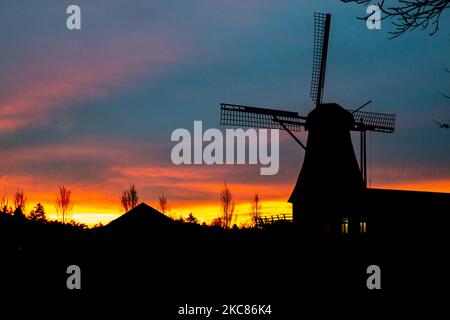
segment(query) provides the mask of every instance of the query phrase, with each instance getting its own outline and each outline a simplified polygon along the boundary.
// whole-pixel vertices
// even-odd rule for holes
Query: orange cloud
[[[188,173],[166,168],[156,168],[149,171],[148,176],[151,180],[140,180],[137,174],[135,178],[140,196],[140,200],[158,208],[158,196],[161,191],[160,186],[167,182],[158,178],[157,171],[162,171],[162,177],[172,177],[174,182],[172,186],[166,185],[164,190],[169,200],[172,214],[177,217],[181,216],[185,217],[191,212],[202,221],[209,222],[220,214],[220,208],[218,196],[223,187],[222,181],[214,181],[214,175],[207,180],[202,180],[207,176],[197,177],[192,181],[186,180]],[[119,196],[121,188],[126,187],[125,180],[118,182],[118,177],[113,177],[109,183],[94,185],[81,185],[73,184],[68,186],[72,193],[75,204],[73,218],[79,221],[92,225],[100,222],[107,223],[121,214]],[[293,186],[287,183],[270,184],[236,183],[230,182],[228,185],[236,202],[236,210],[239,214],[239,223],[249,222],[251,209],[250,203],[252,197],[257,191],[261,196],[264,215],[291,213],[292,208],[286,201]],[[42,183],[30,177],[18,176],[10,176],[0,181],[4,194],[12,195],[17,185],[24,189],[29,200],[28,211],[38,202],[43,203],[50,217],[56,218],[54,203],[56,197],[57,183],[44,181]],[[380,188],[442,192],[450,192],[450,179],[445,180],[433,180],[410,182],[399,182],[375,185],[373,187]],[[132,173],[136,174],[140,172],[145,173],[147,169],[141,168]],[[156,187],[151,191],[145,191],[149,186]]]

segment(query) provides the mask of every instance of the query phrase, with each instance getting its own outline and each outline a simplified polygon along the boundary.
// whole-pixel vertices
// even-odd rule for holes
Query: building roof
[[[122,215],[118,218],[110,222],[107,226],[114,226],[112,227],[123,226],[143,227],[169,225],[174,221],[162,213],[150,206],[144,203],[140,203],[139,205],[127,212]]]

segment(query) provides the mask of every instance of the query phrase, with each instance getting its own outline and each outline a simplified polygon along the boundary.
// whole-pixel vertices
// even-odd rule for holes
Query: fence
[[[262,216],[257,218],[256,221],[256,226],[259,227],[264,227],[264,226],[273,224],[279,222],[292,222],[293,218],[292,214],[276,214],[278,215]]]

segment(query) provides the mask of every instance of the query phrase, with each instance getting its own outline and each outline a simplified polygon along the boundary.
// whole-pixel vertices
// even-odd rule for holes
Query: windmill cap
[[[352,114],[347,110],[335,103],[325,103],[321,104],[312,110],[308,115],[306,122],[305,128],[309,131],[313,131],[318,129],[323,130],[351,130],[354,125],[354,120]]]

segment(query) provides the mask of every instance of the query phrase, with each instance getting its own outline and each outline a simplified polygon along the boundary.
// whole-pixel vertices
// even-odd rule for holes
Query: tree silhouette
[[[159,197],[159,203],[160,211],[165,214],[169,211],[168,201],[166,196],[165,195],[163,191]]]
[[[31,221],[40,222],[46,222],[47,220],[44,208],[42,204],[38,202],[34,209],[30,212],[29,217],[29,218]]]
[[[0,199],[0,213],[6,214],[10,214],[12,213],[12,209],[10,206],[9,200],[7,196],[3,195]]]
[[[71,199],[71,191],[67,189],[63,186],[59,186],[59,189],[56,200],[55,207],[56,210],[58,215],[60,215],[62,219],[62,223],[65,224],[69,218],[72,210],[73,208],[73,203]]]
[[[14,216],[21,218],[24,218],[25,216],[24,214],[28,200],[25,196],[23,190],[18,189],[15,193],[13,199],[14,212]]]
[[[123,190],[121,194],[120,200],[121,202],[121,206],[125,213],[137,206],[139,197],[138,196],[137,190],[134,184],[131,184],[129,188],[130,189]]]
[[[211,222],[211,226],[217,227],[221,227],[223,226],[222,219],[221,217],[216,217],[218,218],[214,218]]]
[[[221,217],[222,227],[229,229],[233,220],[234,217],[235,219],[235,204],[231,193],[229,189],[228,188],[226,183],[224,183],[224,189],[220,192],[219,199],[220,197],[221,213]]]
[[[193,215],[191,212],[186,219],[185,221],[188,223],[194,224],[198,224],[198,219],[194,216]]]
[[[434,35],[439,29],[439,20],[444,10],[450,8],[450,0],[411,0],[407,1],[403,0],[399,0],[396,4],[386,4],[384,0],[341,0],[342,2],[349,3],[355,3],[367,5],[373,4],[379,7],[383,14],[382,19],[393,18],[393,24],[397,30],[389,32],[393,38],[399,36],[409,30],[413,30],[418,29],[423,30],[427,29],[430,25],[434,25],[433,29],[430,35]],[[367,19],[370,15],[359,19]]]
[[[260,198],[257,192],[255,194],[251,202],[252,212],[252,219],[255,225],[257,224],[258,217],[260,216],[261,211],[261,207]]]

